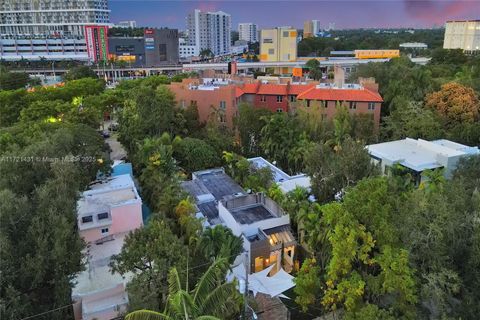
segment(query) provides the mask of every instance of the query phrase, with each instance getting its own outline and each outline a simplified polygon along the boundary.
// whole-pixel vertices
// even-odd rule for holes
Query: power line
[[[49,310],[41,313],[30,316],[20,319],[21,320],[33,319],[34,318],[47,314],[63,309],[64,309],[68,307],[73,306],[73,303],[67,305],[54,309]]]

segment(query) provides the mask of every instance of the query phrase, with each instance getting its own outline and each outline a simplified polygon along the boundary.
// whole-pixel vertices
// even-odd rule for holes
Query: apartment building
[[[474,155],[480,155],[480,151],[478,147],[471,147],[445,139],[431,141],[427,141],[422,139],[415,140],[410,138],[370,145],[366,147],[374,162],[378,164],[381,168],[383,173],[388,174],[389,168],[397,164],[403,167],[411,173],[413,178],[417,184],[421,182],[426,178],[422,176],[422,172],[426,170],[433,170],[443,168],[444,172],[446,178],[450,178],[458,163],[461,158]]]
[[[182,182],[182,187],[192,196],[196,203],[198,217],[206,219],[206,227],[222,224],[230,228],[235,235],[243,238],[244,244],[244,249],[247,254],[251,272],[258,272],[267,268],[272,267],[271,275],[283,269],[289,272],[293,269],[296,241],[290,230],[290,218],[279,205],[262,193],[248,194],[221,169],[211,169],[193,173],[191,181]]]
[[[206,122],[212,117],[216,117],[215,121],[225,126],[233,128],[233,119],[238,109],[239,98],[243,92],[237,86],[227,79],[213,78],[204,78],[202,79],[185,79],[180,83],[170,83],[169,88],[175,95],[178,107],[185,108],[193,104],[197,107],[199,115],[200,122]]]
[[[127,274],[124,278],[118,274],[111,274],[109,265],[111,256],[120,253],[125,239],[129,232],[143,226],[142,214],[142,201],[136,189],[131,174],[122,174],[98,181],[91,184],[88,190],[83,193],[77,204],[78,228],[80,235],[87,243],[85,255],[86,270],[79,274],[75,280],[76,284],[72,291],[73,308],[76,320],[109,320],[120,316],[127,310],[128,298],[125,288],[132,275]]]
[[[320,21],[318,20],[308,20],[304,22],[303,38],[316,37],[318,33],[319,34],[321,30],[320,25]]]
[[[258,42],[258,26],[257,24],[249,23],[239,23],[238,28],[239,36],[239,40],[243,40],[251,43]]]
[[[467,52],[474,52],[480,50],[480,20],[463,20],[459,21],[446,21],[443,49],[461,49]]]
[[[221,55],[230,53],[231,37],[231,16],[223,11],[211,12],[203,12],[200,10],[196,9],[187,15],[186,21],[188,40],[187,45],[196,47],[198,52],[200,52],[205,49],[211,50],[214,55]]]
[[[297,57],[297,30],[290,27],[278,27],[280,28],[266,29],[261,29],[260,50],[260,61],[270,61],[274,62],[283,61],[296,61]]]
[[[97,0],[93,1],[87,0],[70,1],[50,0],[2,0],[0,4],[0,55],[4,60],[11,61],[24,59],[35,60],[45,59],[50,60],[88,60],[95,61],[99,56],[103,59],[107,57],[108,52],[101,52],[107,45],[107,28],[109,24],[108,0]]]

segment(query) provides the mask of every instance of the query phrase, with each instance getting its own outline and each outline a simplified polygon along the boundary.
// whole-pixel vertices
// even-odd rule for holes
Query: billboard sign
[[[108,59],[108,40],[107,36],[108,28],[107,26],[96,26],[85,26],[85,36],[87,49],[87,53],[89,58],[92,62],[107,61]]]

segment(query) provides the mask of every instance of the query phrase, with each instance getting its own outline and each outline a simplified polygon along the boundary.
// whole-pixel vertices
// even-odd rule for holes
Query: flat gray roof
[[[223,169],[211,170],[199,172],[195,173],[196,178],[201,181],[205,187],[214,197],[217,201],[222,200],[224,196],[232,195],[237,194],[245,194],[245,192],[234,180],[224,173],[224,172]]]
[[[243,224],[249,224],[268,219],[276,217],[261,204],[256,204],[256,205],[241,207],[237,209],[230,211],[232,215],[238,223]]]

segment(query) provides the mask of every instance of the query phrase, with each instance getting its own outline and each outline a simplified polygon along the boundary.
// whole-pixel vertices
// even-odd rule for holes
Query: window
[[[226,102],[224,101],[220,101],[220,109],[225,110],[226,108]]]
[[[260,97],[260,101],[263,102],[267,101],[266,100],[266,96],[265,95],[261,95]]]
[[[290,95],[290,102],[295,102],[296,100],[296,96],[294,95]]]
[[[309,107],[310,107],[311,101],[312,100],[307,99],[306,102],[306,106]]]
[[[166,61],[167,59],[167,45],[165,44],[159,44],[159,60],[162,61]]]
[[[273,55],[274,53],[274,49],[268,49],[268,53],[269,55]]]
[[[106,213],[101,213],[97,215],[98,220],[108,219],[108,212],[104,212]]]
[[[273,43],[273,39],[269,38],[265,38],[267,39],[263,39],[263,43]]]
[[[283,31],[283,37],[289,37],[289,31]]]
[[[281,108],[279,108],[275,111],[278,113],[282,113],[283,111],[283,109]]]
[[[109,231],[109,229],[107,228],[102,228],[101,231],[102,234],[108,233]]]
[[[350,102],[350,110],[356,110],[357,106],[357,102]]]
[[[90,216],[86,216],[82,217],[82,223],[86,223],[93,222],[93,217],[91,214]]]
[[[371,111],[375,110],[375,103],[373,102],[369,102],[368,105],[368,110],[373,110]]]
[[[283,102],[283,96],[279,96],[281,95],[277,96],[277,103],[279,103]]]

